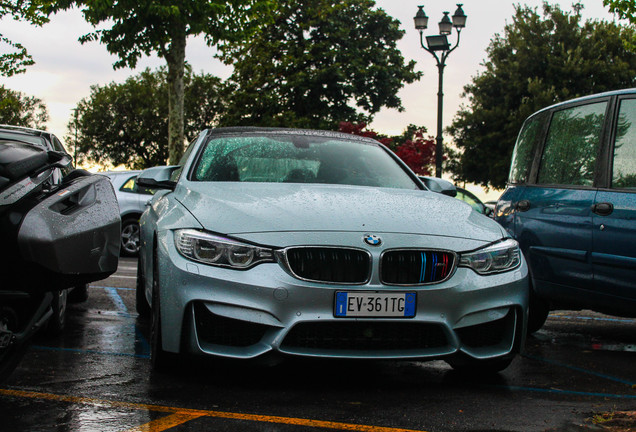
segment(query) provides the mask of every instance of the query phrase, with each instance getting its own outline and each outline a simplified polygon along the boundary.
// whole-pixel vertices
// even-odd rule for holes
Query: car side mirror
[[[137,184],[142,187],[153,189],[161,189],[174,190],[176,186],[176,181],[172,180],[171,179],[173,172],[181,167],[173,165],[174,166],[163,166],[148,168],[140,173],[137,179]]]
[[[457,193],[457,189],[453,183],[447,180],[435,177],[423,176],[419,176],[420,179],[425,185],[431,191],[452,197],[456,197]]]

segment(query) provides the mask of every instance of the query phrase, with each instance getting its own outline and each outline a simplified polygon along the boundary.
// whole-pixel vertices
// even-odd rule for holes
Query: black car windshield
[[[38,136],[30,135],[19,133],[13,133],[4,131],[0,131],[0,139],[20,141],[21,142],[38,145],[47,148],[46,143],[42,137]]]
[[[192,180],[196,181],[235,182],[269,182],[314,183],[370,186],[405,189],[419,189],[419,187],[404,169],[379,145],[330,136],[312,135],[303,135],[245,134],[239,136],[235,135],[221,136],[211,139],[204,148],[195,164]]]

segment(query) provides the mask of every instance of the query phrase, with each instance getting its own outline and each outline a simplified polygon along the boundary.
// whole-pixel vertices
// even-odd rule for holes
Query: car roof
[[[111,171],[98,172],[97,174],[106,176],[110,180],[116,190],[124,185],[130,178],[138,176],[141,170],[115,170]]]
[[[540,113],[546,111],[563,106],[571,104],[575,104],[581,102],[598,98],[616,96],[627,95],[632,94],[636,94],[636,88],[631,88],[627,89],[624,89],[605,92],[575,98],[561,102],[551,105],[533,113],[531,117]]]
[[[22,141],[45,148],[48,150],[55,150],[55,146],[53,143],[53,135],[49,132],[37,129],[25,127],[0,124],[0,133],[11,135],[11,139],[18,141]],[[38,139],[38,141],[33,141],[34,137]],[[26,137],[32,137],[30,139]]]
[[[100,172],[97,174],[108,175],[106,176],[114,175],[112,176],[123,175],[130,175],[137,174],[141,173],[141,170],[113,170],[111,171],[106,171]]]
[[[51,133],[43,130],[32,128],[12,125],[0,124],[0,130],[4,130],[12,132],[22,133],[28,135],[40,136],[45,135],[51,135]]]

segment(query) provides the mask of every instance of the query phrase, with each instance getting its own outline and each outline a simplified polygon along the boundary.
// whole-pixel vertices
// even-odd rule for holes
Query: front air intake
[[[368,252],[357,249],[318,247],[296,247],[285,250],[285,255],[288,266],[293,275],[303,280],[328,283],[359,284],[367,282],[370,276],[370,256]]]
[[[427,250],[392,250],[384,253],[381,262],[381,281],[386,284],[395,285],[419,285],[439,283],[447,279],[452,275],[456,261],[455,254],[449,251]]]

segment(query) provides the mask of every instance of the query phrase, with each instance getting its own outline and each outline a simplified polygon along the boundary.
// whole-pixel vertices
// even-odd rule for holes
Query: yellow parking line
[[[138,410],[169,413],[174,414],[145,424],[130,431],[159,432],[200,417],[207,417],[272,423],[350,431],[361,432],[426,432],[421,430],[384,427],[317,420],[288,417],[236,413],[219,411],[200,410],[116,401],[91,398],[7,389],[0,389],[0,395],[27,398],[39,399],[107,407],[127,408],[133,410]],[[179,422],[169,426],[170,422]]]
[[[202,417],[202,415],[176,413],[168,416],[157,419],[137,427],[123,431],[126,432],[162,432],[197,418]]]

